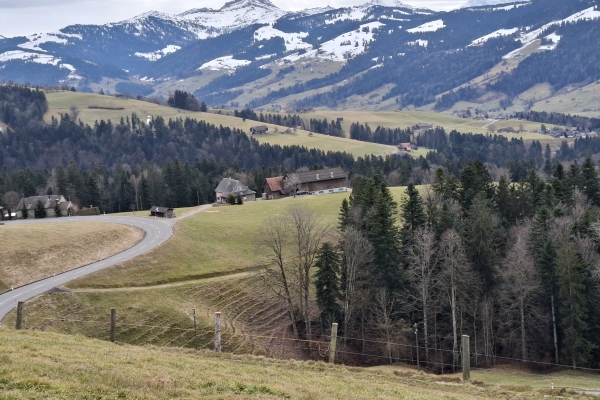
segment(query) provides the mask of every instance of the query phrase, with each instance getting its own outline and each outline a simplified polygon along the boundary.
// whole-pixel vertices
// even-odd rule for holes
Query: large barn
[[[339,168],[333,168],[301,172],[291,173],[279,177],[267,178],[263,186],[264,196],[265,199],[277,199],[285,197],[296,194],[326,194],[347,191],[348,179],[348,175],[343,169]]]

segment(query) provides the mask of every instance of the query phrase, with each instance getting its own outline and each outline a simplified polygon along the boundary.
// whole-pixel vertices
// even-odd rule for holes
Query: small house
[[[344,122],[344,118],[342,117],[338,117],[337,120],[338,123],[340,123]]]
[[[153,206],[150,210],[150,216],[154,217],[167,218],[173,218],[175,217],[175,213],[173,208],[163,207],[157,206]]]
[[[251,190],[246,186],[241,183],[237,180],[230,178],[223,178],[215,190],[216,196],[216,202],[223,204],[227,202],[227,198],[230,194],[236,197],[240,197],[244,202],[249,201],[256,201],[256,192]]]
[[[411,143],[400,143],[398,146],[399,149],[405,151],[409,152],[413,150],[412,149]]]
[[[255,126],[250,128],[250,133],[253,135],[260,134],[264,134],[268,132],[268,127],[264,125],[259,125],[261,126]]]

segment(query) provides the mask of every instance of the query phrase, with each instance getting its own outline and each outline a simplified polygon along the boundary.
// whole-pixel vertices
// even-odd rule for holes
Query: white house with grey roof
[[[46,211],[47,217],[55,217],[55,207],[58,205],[61,211],[62,216],[68,216],[72,207],[72,203],[66,200],[64,196],[60,195],[45,195],[43,196],[34,196],[21,199],[15,210],[17,218],[22,218],[24,208],[27,212],[29,218],[34,218],[38,201],[42,203]]]
[[[231,194],[235,197],[241,197],[244,202],[249,201],[256,201],[256,192],[251,190],[246,186],[241,183],[237,180],[230,178],[223,178],[215,190],[216,194],[216,203],[226,203],[228,195]]]

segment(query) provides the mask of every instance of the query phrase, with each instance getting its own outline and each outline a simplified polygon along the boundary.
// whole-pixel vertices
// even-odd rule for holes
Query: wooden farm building
[[[259,134],[263,134],[268,132],[268,127],[264,125],[259,125],[261,126],[255,126],[250,128],[250,132],[252,135]]]
[[[263,186],[264,195],[263,199],[278,199],[294,195],[293,189],[289,188],[295,188],[297,194],[326,194],[347,191],[347,185],[348,175],[343,169],[339,168],[333,168],[310,171],[291,173],[283,176],[267,178]]]
[[[216,194],[216,203],[226,203],[228,195],[231,194],[235,197],[241,197],[244,202],[249,201],[256,201],[256,192],[251,190],[246,186],[241,183],[237,180],[230,178],[223,178],[215,190]]]
[[[412,150],[412,148],[411,143],[400,143],[398,146],[399,149],[404,151],[408,151],[408,152]]]
[[[150,216],[164,218],[173,218],[175,217],[175,213],[173,208],[154,206],[150,209]]]
[[[55,210],[56,206],[58,205],[61,211],[62,216],[66,216],[70,215],[72,204],[71,202],[66,200],[63,195],[45,195],[43,196],[34,196],[26,198],[22,198],[17,206],[15,211],[16,215],[16,218],[21,219],[23,216],[23,210],[27,210],[28,218],[35,218],[35,212],[38,202],[41,202],[46,212],[47,217],[56,217]]]

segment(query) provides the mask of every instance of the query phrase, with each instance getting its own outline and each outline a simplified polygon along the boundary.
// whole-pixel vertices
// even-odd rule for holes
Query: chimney
[[[320,178],[319,179],[319,174],[316,174],[316,179],[319,180]]]
[[[330,175],[332,179],[334,176],[333,170],[331,173],[330,171]]]

